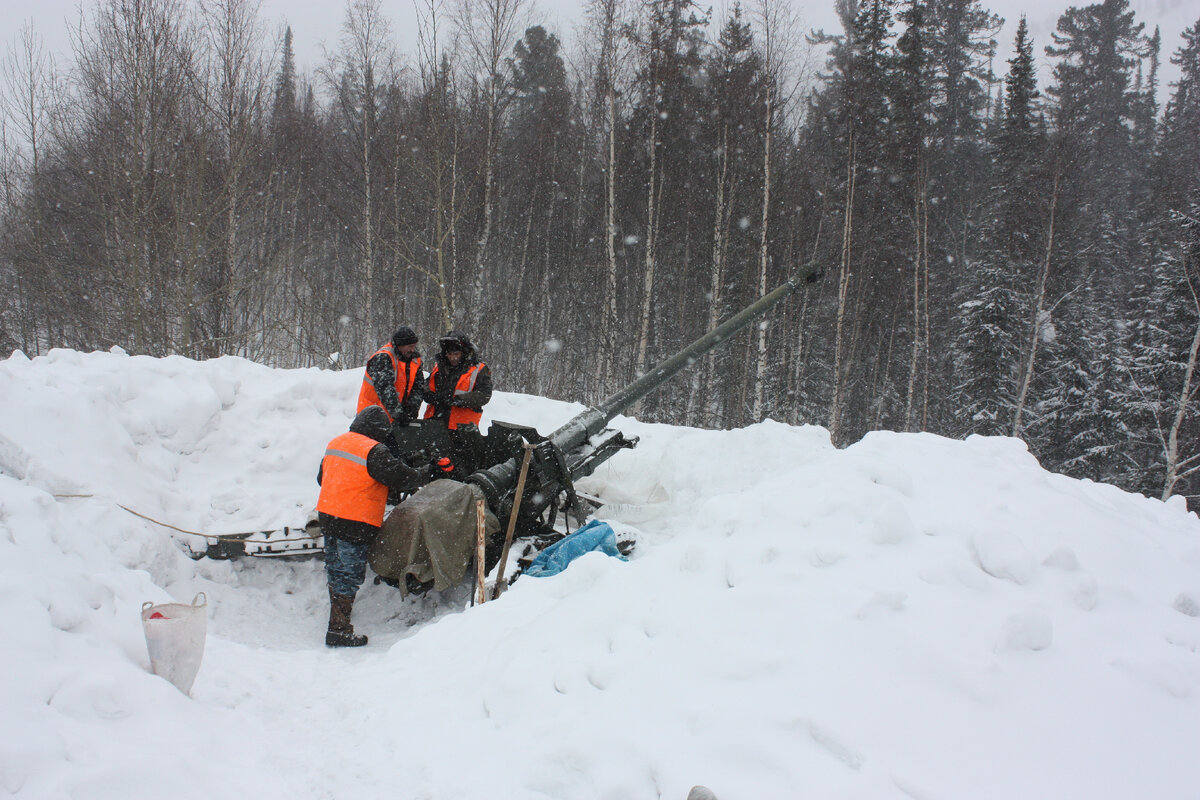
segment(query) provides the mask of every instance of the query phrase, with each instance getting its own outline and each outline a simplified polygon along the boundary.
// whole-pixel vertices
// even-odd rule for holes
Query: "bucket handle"
[[[199,592],[194,597],[192,603],[192,607],[196,608],[201,607],[205,607],[207,604],[207,598],[204,592]],[[155,605],[152,601],[145,601],[142,605],[142,611],[144,612]]]

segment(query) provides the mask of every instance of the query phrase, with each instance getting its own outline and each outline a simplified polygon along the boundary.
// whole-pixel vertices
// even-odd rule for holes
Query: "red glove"
[[[448,457],[439,457],[435,462],[435,468],[439,471],[446,475],[450,474],[454,470],[454,466]]]

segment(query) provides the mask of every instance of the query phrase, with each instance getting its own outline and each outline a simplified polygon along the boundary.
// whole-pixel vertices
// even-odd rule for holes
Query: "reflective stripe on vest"
[[[417,376],[420,372],[421,358],[415,357],[407,362],[400,360],[390,342],[377,350],[371,357],[372,358],[381,353],[387,354],[391,360],[395,376],[394,385],[401,404],[410,396]],[[364,369],[363,383],[361,387],[356,414],[371,405],[384,406],[376,391],[370,374]],[[387,418],[392,421],[390,413]]]
[[[452,430],[462,425],[471,424],[479,425],[482,415],[480,410],[458,406],[451,406],[447,427]],[[454,395],[458,396],[473,391],[480,372],[485,365],[481,362],[472,367],[457,379]],[[430,374],[428,386],[431,393],[435,391],[435,377],[440,366],[436,363]],[[436,410],[431,406],[427,406],[424,416],[429,418],[434,416]]]
[[[383,523],[388,491],[387,486],[377,481],[368,474],[366,466],[369,452],[380,443],[364,435],[348,432],[335,437],[328,445],[322,461],[322,483],[316,510],[338,518],[366,523],[378,527]]]

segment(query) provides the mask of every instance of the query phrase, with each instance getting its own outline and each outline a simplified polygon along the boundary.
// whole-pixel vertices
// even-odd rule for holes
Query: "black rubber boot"
[[[330,617],[325,640],[326,645],[332,647],[359,647],[367,644],[368,639],[367,635],[355,635],[350,621],[353,607],[354,597],[337,595],[330,591]]]

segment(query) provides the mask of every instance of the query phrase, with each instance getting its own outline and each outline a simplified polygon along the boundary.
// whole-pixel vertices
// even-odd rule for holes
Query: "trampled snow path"
[[[637,535],[640,547],[629,562],[589,555],[555,578],[519,580],[500,601],[464,611],[466,595],[401,602],[395,590],[367,583],[354,622],[373,639],[362,651],[329,651],[320,644],[326,612],[320,562],[191,561],[168,532],[120,509],[118,503],[189,530],[227,532],[301,523],[316,499],[315,469],[323,443],[347,426],[360,374],[270,369],[232,358],[203,362],[56,351],[46,358],[0,361],[0,617],[7,642],[0,654],[0,789],[19,798],[208,798],[236,793],[263,798],[679,798],[700,782],[722,798],[1200,798],[1200,521],[1181,507],[1046,473],[1015,440],[876,433],[839,452],[820,428],[765,423],[737,431],[711,432],[617,420],[643,443],[608,462],[586,487],[610,502],[600,515]],[[210,597],[209,644],[191,699],[150,673],[137,613],[143,600],[189,599],[198,590]],[[501,393],[488,417],[552,428],[581,407]]]

